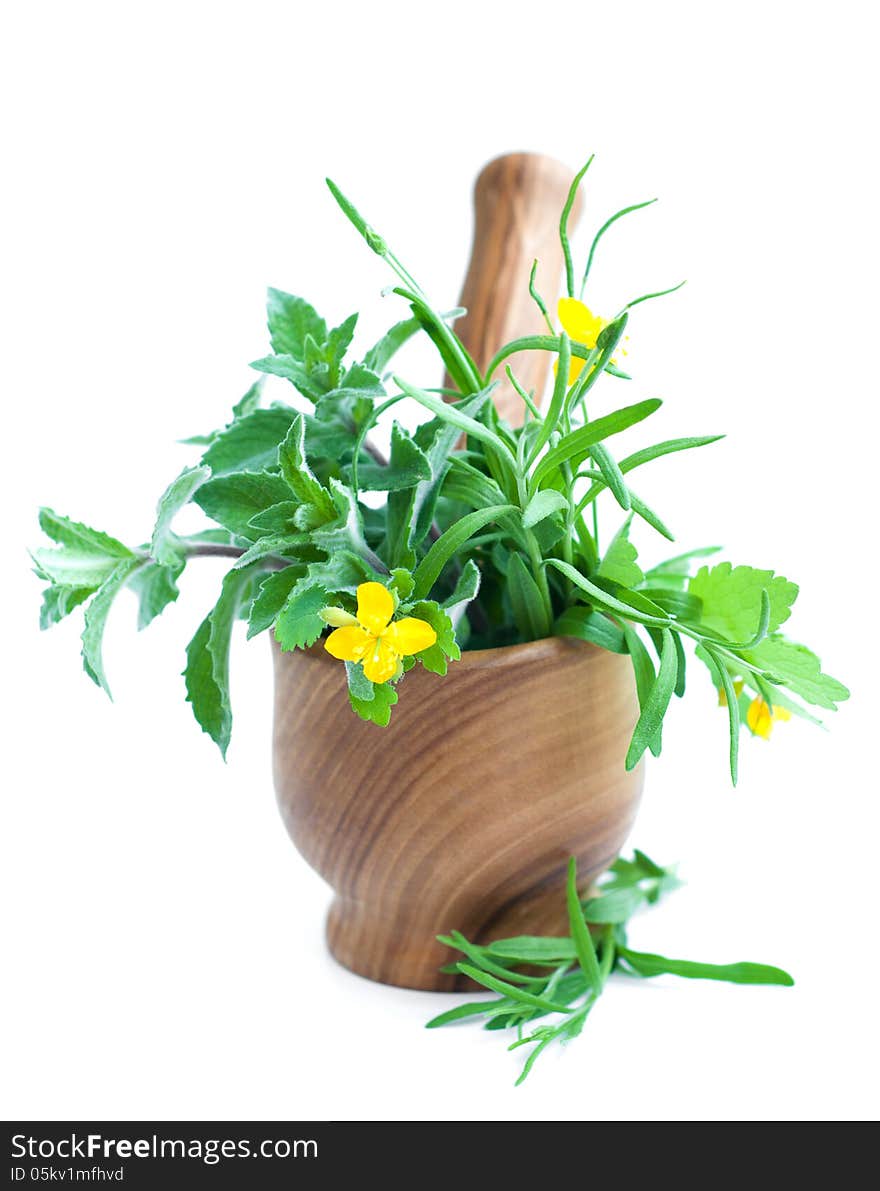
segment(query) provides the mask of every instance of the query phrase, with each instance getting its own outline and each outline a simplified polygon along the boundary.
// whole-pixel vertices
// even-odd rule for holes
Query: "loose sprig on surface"
[[[461,974],[495,994],[495,998],[463,1003],[427,1022],[428,1029],[481,1018],[487,1030],[513,1030],[516,1036],[507,1049],[531,1048],[516,1084],[524,1082],[540,1055],[554,1042],[565,1043],[579,1035],[613,973],[644,979],[666,974],[689,979],[714,980],[740,984],[793,985],[792,976],[776,966],[746,962],[719,965],[670,958],[629,948],[626,927],[632,916],[681,885],[673,870],[656,864],[642,852],[636,851],[632,860],[618,859],[601,881],[595,893],[583,900],[578,892],[576,861],[571,857],[565,894],[570,932],[565,936],[520,936],[477,946],[458,932],[438,937],[440,942],[465,956],[442,970]]]
[[[407,671],[416,663],[441,676],[464,648],[491,648],[553,635],[570,636],[631,657],[641,711],[626,758],[631,769],[647,750],[660,754],[664,716],[685,687],[688,642],[708,669],[729,716],[731,776],[735,782],[741,728],[766,738],[775,722],[796,714],[812,719],[803,702],[832,710],[849,692],[821,671],[818,657],[782,634],[798,587],[769,570],[700,561],[715,549],[693,550],[643,572],[632,536],[641,527],[672,541],[672,532],[630,483],[631,473],[661,458],[717,443],[719,434],[670,439],[621,455],[617,438],[655,415],[662,405],[655,397],[626,402],[599,417],[589,415],[595,388],[607,375],[614,386],[630,379],[620,367],[634,309],[680,286],[644,293],[606,319],[584,303],[584,291],[598,244],[617,219],[650,204],[641,202],[615,213],[596,233],[578,286],[567,223],[586,165],[573,182],[559,225],[568,287],[557,308],[558,331],[532,271],[528,284],[548,331],[504,344],[482,373],[453,329],[459,311],[441,313],[387,244],[332,181],[329,189],[349,221],[399,278],[393,293],[408,306],[405,316],[365,352],[353,352],[357,314],[332,327],[304,299],[272,288],[266,306],[271,352],[251,366],[290,383],[297,396],[264,406],[260,380],[236,403],[224,428],[186,441],[204,448],[200,462],[183,470],[161,496],[151,540],[136,548],[44,509],[40,521],[55,547],[34,552],[37,574],[47,583],[40,623],[46,628],[84,604],[83,660],[87,673],[109,692],[102,659],[103,626],[116,595],[127,587],[138,595],[142,628],[176,599],[185,565],[192,556],[223,556],[233,561],[216,601],[187,648],[186,691],[197,721],[225,753],[230,738],[229,652],[235,620],[246,620],[248,638],[270,629],[283,650],[310,648],[327,629],[327,608],[338,613],[326,648],[345,663],[351,706],[362,718],[387,726]],[[390,369],[397,351],[416,335],[428,335],[456,388],[452,392],[418,386]],[[544,413],[540,394],[526,393],[516,376],[517,356],[534,350],[555,355],[554,384]],[[370,438],[374,427],[406,400],[428,414],[414,434],[392,419],[387,457]],[[514,429],[499,414],[492,396],[503,373],[523,401],[524,422]],[[392,611],[377,629],[358,619],[359,592],[370,591]],[[175,517],[188,503],[198,506],[213,524],[193,536],[175,533]],[[599,502],[616,524],[600,537]]]

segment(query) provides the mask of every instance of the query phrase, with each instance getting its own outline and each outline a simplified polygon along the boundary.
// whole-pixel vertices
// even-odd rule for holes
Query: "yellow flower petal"
[[[378,637],[387,626],[394,612],[394,599],[389,590],[378,582],[366,582],[357,587],[357,620],[367,632]]]
[[[384,639],[388,642],[398,655],[403,656],[413,655],[433,645],[437,639],[436,631],[429,623],[421,619],[412,617],[406,617],[391,624],[384,635]]]
[[[324,643],[325,649],[334,657],[340,660],[355,662],[360,661],[373,642],[373,637],[358,625],[337,628],[328,636]]]
[[[398,655],[389,641],[384,636],[372,640],[363,658],[363,668],[365,676],[372,682],[382,684],[395,676],[398,668]]]
[[[601,318],[593,314],[585,304],[577,299],[567,297],[559,298],[557,311],[560,322],[571,339],[591,349],[595,347],[597,338],[605,324]]]
[[[760,698],[755,698],[751,702],[747,711],[746,719],[748,726],[754,734],[766,739],[770,739],[773,723],[773,714],[764,700]]]
[[[792,714],[789,709],[777,705],[773,705],[773,716],[774,720],[779,720],[785,722],[791,720]]]

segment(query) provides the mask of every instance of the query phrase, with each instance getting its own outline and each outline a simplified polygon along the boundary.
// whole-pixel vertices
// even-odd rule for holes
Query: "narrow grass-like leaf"
[[[391,378],[403,392],[443,420],[456,427],[464,433],[493,447],[502,455],[512,459],[510,450],[501,438],[486,426],[458,410],[455,405],[445,402],[437,394],[412,386],[395,375]]]
[[[631,501],[628,489],[619,466],[603,443],[597,443],[590,449],[590,453],[601,473],[607,486],[620,506],[626,511],[631,510]]]
[[[634,951],[627,948],[618,948],[618,953],[637,974],[646,978],[664,974],[669,974],[690,979],[702,979],[744,984],[794,986],[794,980],[788,972],[775,966],[746,962],[738,962],[730,964],[710,964],[669,958],[659,955]]]
[[[559,230],[561,244],[564,256],[567,290],[569,296],[574,298],[574,272],[568,233],[568,222],[579,187],[582,180],[594,159],[593,153],[575,176],[572,182],[561,214]]]
[[[492,991],[502,994],[513,1000],[548,1013],[568,1013],[568,1007],[537,996],[464,963],[459,963],[458,970],[463,974]]]
[[[596,234],[592,242],[582,280],[580,293],[582,298],[597,246],[604,235],[615,222],[627,214],[644,208],[656,202],[656,198],[623,208],[618,211],[604,223]]]
[[[570,931],[578,962],[594,993],[598,995],[602,989],[602,980],[598,960],[589,930],[585,923],[577,886],[577,869],[575,857],[569,857],[566,894]]]
[[[546,565],[554,567],[567,577],[589,597],[591,603],[634,621],[663,628],[670,623],[668,618],[662,618],[645,613],[607,593],[593,583],[572,566],[562,560],[552,558],[547,560]]]
[[[729,673],[723,661],[711,646],[705,645],[706,652],[714,664],[718,678],[725,693],[729,722],[729,765],[732,784],[736,787],[738,776],[738,754],[740,734],[740,719],[738,699]]]
[[[675,686],[677,670],[677,657],[672,632],[665,627],[662,631],[663,638],[659,668],[649,696],[642,710],[630,743],[625,762],[626,770],[633,769],[650,743],[655,739],[661,726]]]
[[[629,302],[623,309],[628,310],[637,305],[648,300],[661,297],[675,292],[684,286],[687,281],[683,281],[672,287],[659,291],[649,293],[641,296]]]
[[[495,505],[488,508],[479,509],[463,517],[451,526],[434,542],[414,573],[414,596],[418,599],[426,597],[448,562],[466,543],[468,539],[476,534],[486,525],[515,510],[514,505]]]
[[[597,419],[569,433],[539,461],[533,474],[533,483],[536,488],[564,463],[571,461],[573,466],[578,466],[589,453],[591,447],[612,435],[618,433],[643,420],[659,409],[662,403],[659,399],[650,399],[620,409]]]
[[[553,391],[547,412],[536,439],[532,446],[529,457],[529,466],[536,459],[558,426],[566,398],[571,354],[571,342],[564,330],[559,337],[559,353]]]

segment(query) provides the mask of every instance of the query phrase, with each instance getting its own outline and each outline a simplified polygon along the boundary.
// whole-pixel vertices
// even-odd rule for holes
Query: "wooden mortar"
[[[416,666],[400,683],[400,698],[386,730],[358,719],[348,704],[344,667],[317,644],[309,650],[284,653],[274,644],[275,675],[274,776],[281,812],[298,850],[335,890],[327,925],[328,947],[339,962],[366,978],[417,989],[451,990],[462,986],[461,978],[438,970],[454,957],[435,937],[456,928],[477,942],[525,933],[567,934],[564,883],[568,856],[575,855],[583,889],[612,863],[632,826],[644,782],[642,764],[628,774],[623,763],[639,708],[629,659],[574,639],[550,638],[525,644],[464,653],[443,679]],[[546,329],[528,293],[529,270],[538,255],[551,312],[561,265],[557,223],[572,175],[555,160],[517,153],[491,162],[476,181],[474,247],[462,298],[470,313],[456,327],[481,368],[505,340]],[[551,354],[533,351],[514,358],[517,378],[541,398]],[[521,422],[522,402],[509,387],[496,396],[502,412],[511,422]]]

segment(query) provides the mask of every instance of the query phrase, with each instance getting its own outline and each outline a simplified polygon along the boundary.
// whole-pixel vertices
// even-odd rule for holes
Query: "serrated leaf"
[[[132,557],[132,552],[121,542],[107,534],[57,514],[53,510],[44,507],[39,510],[39,523],[42,530],[52,541],[78,555],[121,559]]]
[[[242,418],[252,413],[258,408],[263,386],[263,379],[261,376],[252,384],[242,397],[233,407],[232,411],[234,419],[238,418]]]
[[[461,652],[456,640],[454,627],[448,614],[437,602],[424,600],[406,606],[406,615],[422,619],[431,625],[437,634],[437,640],[433,645],[417,654],[417,659],[427,671],[443,676],[447,675],[447,660],[459,660]]]
[[[306,455],[305,442],[305,419],[300,413],[293,421],[286,436],[278,449],[278,460],[283,477],[300,502],[311,504],[329,519],[336,516],[337,510],[330,492],[316,479],[309,466]]]
[[[94,554],[80,554],[73,549],[64,547],[57,549],[44,548],[33,551],[31,556],[37,567],[39,575],[56,586],[72,588],[84,587],[94,591],[111,576],[121,560],[117,557]]]
[[[290,562],[298,561],[300,551],[310,544],[308,535],[304,533],[294,534],[263,535],[235,561],[233,569],[241,570],[254,563],[269,557],[284,559]]]
[[[392,425],[390,455],[388,465],[381,465],[372,460],[360,463],[358,469],[358,488],[363,491],[397,491],[414,487],[418,484],[432,479],[431,465],[412,437],[396,421]]]
[[[414,318],[409,318],[394,325],[370,350],[364,358],[364,366],[380,375],[396,352],[421,328],[418,320]]]
[[[349,698],[351,706],[360,718],[373,723],[381,727],[386,727],[390,721],[392,707],[398,702],[398,695],[392,683],[386,682],[381,684],[373,684],[373,697],[369,700],[358,698],[349,688]]]
[[[304,569],[300,566],[294,565],[268,575],[262,582],[259,591],[251,607],[247,635],[249,639],[271,627],[287,601],[294,586],[303,577]]]
[[[112,697],[105,675],[102,654],[103,635],[109,611],[115,598],[126,584],[132,573],[140,564],[134,557],[120,560],[113,571],[102,584],[87,606],[85,612],[82,639],[82,652],[84,668],[87,674]]]
[[[287,500],[271,506],[255,516],[248,523],[249,528],[258,532],[261,536],[267,534],[290,534],[297,528],[307,528],[296,526],[294,518],[301,506],[293,500]]]
[[[318,612],[328,604],[328,592],[320,586],[311,584],[306,577],[293,587],[275,623],[275,636],[282,649],[288,651],[297,648],[306,648],[316,641],[326,626]]]
[[[305,364],[290,354],[263,357],[250,363],[250,367],[260,372],[281,377],[290,381],[302,394],[315,403],[331,389],[331,378],[326,364],[319,370],[310,371]]]
[[[194,501],[207,515],[234,534],[250,539],[257,536],[249,526],[251,519],[270,507],[291,498],[291,490],[283,477],[271,472],[261,471],[257,472],[243,471],[214,478],[201,485],[193,497]]]
[[[252,576],[249,572],[232,570],[225,576],[217,603],[199,627],[187,648],[187,664],[184,673],[187,695],[197,722],[218,746],[225,759],[231,733],[232,719],[229,691],[229,658],[232,629],[237,617],[242,600],[250,586]]]
[[[202,457],[202,463],[210,468],[214,477],[242,471],[272,471],[278,468],[277,458],[279,446],[286,436],[298,412],[290,407],[278,406],[267,409],[256,410],[238,419],[218,434]]]
[[[702,600],[701,626],[730,641],[744,641],[753,636],[761,618],[762,592],[766,590],[770,601],[770,615],[768,630],[772,634],[787,620],[798,593],[797,585],[769,570],[761,570],[747,566],[734,567],[728,562],[722,562],[713,567],[703,566],[689,581],[687,591]]]
[[[326,355],[328,363],[334,368],[338,369],[352,341],[358,318],[358,314],[354,313],[344,320],[342,324],[334,328],[328,333],[326,341]]]
[[[129,586],[139,598],[138,622],[137,626],[140,631],[148,626],[167,606],[178,598],[179,592],[177,581],[184,568],[184,560],[177,560],[171,565],[161,565],[152,561],[134,573],[129,581]]]
[[[597,575],[627,588],[637,587],[644,579],[643,573],[636,563],[638,552],[636,548],[629,540],[629,534],[632,518],[629,517],[614,536],[598,568]]]
[[[746,652],[747,659],[780,679],[782,684],[794,693],[810,703],[834,711],[837,703],[850,697],[848,688],[832,677],[821,672],[820,659],[805,646],[797,644],[779,633],[766,638],[760,644]]]
[[[90,586],[78,587],[51,585],[42,593],[42,602],[40,614],[40,629],[45,630],[57,623],[68,615],[92,595],[96,589]]]
[[[310,335],[319,345],[327,342],[327,325],[308,302],[297,296],[270,287],[267,292],[267,320],[272,348],[278,354],[288,354],[301,361],[305,358],[305,338]]]
[[[180,550],[171,528],[174,517],[192,498],[197,490],[211,475],[210,469],[204,465],[185,469],[167,488],[159,499],[155,526],[152,537],[150,551],[153,558],[160,566],[172,567],[180,563]]]
[[[375,697],[376,685],[364,675],[362,664],[345,661],[345,667],[349,691],[352,697],[364,703],[372,702]]]

